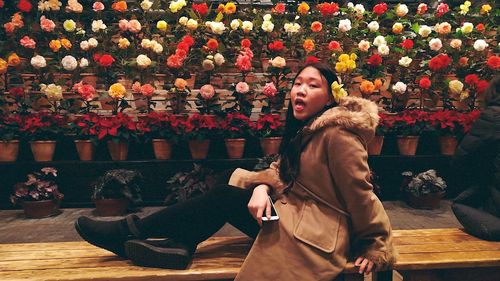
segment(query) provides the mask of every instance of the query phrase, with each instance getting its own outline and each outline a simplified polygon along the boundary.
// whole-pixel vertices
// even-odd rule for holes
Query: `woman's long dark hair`
[[[326,110],[336,105],[335,104],[329,105],[308,120],[301,121],[295,118],[293,114],[293,108],[290,100],[287,111],[286,118],[285,131],[282,142],[280,146],[280,164],[279,169],[280,179],[286,184],[288,184],[294,180],[298,174],[300,169],[300,164],[301,144],[304,133],[301,129],[313,118],[318,116]],[[331,85],[334,81],[339,81],[335,73],[329,65],[319,62],[307,64],[300,69],[294,79],[292,86],[295,82],[295,80],[305,68],[312,67],[318,70],[323,77],[327,80],[328,88],[328,95],[332,93]]]

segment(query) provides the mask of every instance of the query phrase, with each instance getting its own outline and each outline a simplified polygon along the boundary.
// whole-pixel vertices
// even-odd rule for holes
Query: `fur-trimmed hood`
[[[327,110],[311,122],[311,124],[307,126],[310,131],[314,132],[328,126],[339,126],[343,128],[359,135],[367,142],[374,136],[376,127],[377,127],[379,121],[378,108],[374,102],[359,97],[349,96],[342,99],[341,100],[338,106],[332,108]]]

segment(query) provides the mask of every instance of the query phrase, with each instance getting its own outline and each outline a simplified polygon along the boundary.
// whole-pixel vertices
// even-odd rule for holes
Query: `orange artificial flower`
[[[1,57],[0,59],[0,74],[5,74],[7,71],[8,67],[8,63],[4,60]]]
[[[125,12],[127,9],[127,5],[126,1],[119,1],[112,4],[112,9],[119,12]]]
[[[223,13],[225,9],[225,5],[221,3],[220,3],[217,8],[217,12],[219,13]]]
[[[176,78],[174,85],[178,90],[182,91],[186,89],[187,85],[187,81],[184,79],[180,78]]]
[[[374,81],[375,90],[379,90],[383,85],[383,83],[382,79],[378,78]]]
[[[218,47],[218,43],[216,39],[209,39],[207,43],[207,47],[212,50],[216,51]]]
[[[58,52],[61,47],[62,46],[60,41],[58,40],[51,40],[49,44],[49,46],[53,52]]]
[[[297,12],[298,10],[299,14],[304,15],[308,13],[310,9],[310,7],[306,2],[302,2],[298,7]]]
[[[62,46],[67,50],[71,49],[72,45],[72,43],[67,39],[64,38],[60,40]]]
[[[11,19],[12,24],[14,24],[14,26],[19,27],[19,28],[24,26],[23,17],[22,19],[22,14],[19,12],[18,12],[14,14]]]
[[[310,52],[314,50],[315,46],[314,41],[310,39],[306,39],[303,44],[303,47],[305,51],[309,53]]]
[[[233,2],[230,2],[226,3],[226,4],[224,8],[224,12],[227,14],[232,14],[236,12],[236,6]]]
[[[11,66],[15,66],[19,65],[21,61],[19,57],[16,53],[13,53],[9,55],[7,61],[8,61],[8,65]]]
[[[359,88],[362,93],[365,94],[372,94],[375,90],[375,86],[372,82],[367,80],[363,80],[361,83]]]
[[[463,67],[464,67],[468,65],[468,61],[470,59],[467,57],[461,57],[459,60],[459,65]]]
[[[320,32],[322,29],[322,24],[318,21],[316,21],[312,23],[311,26],[311,30],[314,32]]]

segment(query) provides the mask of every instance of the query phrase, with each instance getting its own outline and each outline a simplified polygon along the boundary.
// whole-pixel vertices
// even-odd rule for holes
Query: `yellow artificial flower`
[[[13,53],[9,55],[7,61],[9,66],[16,66],[20,64],[21,62],[20,58],[19,57],[16,53]]]
[[[336,81],[331,84],[332,92],[332,94],[334,98],[335,102],[339,103],[342,98],[347,96],[348,94],[343,88],[343,84],[340,84]]]
[[[355,60],[357,59],[357,55],[355,53],[351,53],[350,56],[350,60],[356,61]]]
[[[346,62],[342,61],[340,61],[336,63],[335,68],[336,72],[340,73],[344,73],[347,72],[347,66]]]
[[[67,39],[64,38],[60,40],[62,46],[67,50],[71,49],[72,45],[72,43]]]
[[[115,83],[111,85],[108,91],[109,96],[113,98],[114,99],[121,99],[125,96],[126,90],[126,89],[122,84],[118,83]]]
[[[8,63],[4,59],[0,58],[0,74],[5,74],[7,71],[8,67]]]
[[[356,62],[352,60],[350,60],[346,62],[347,67],[349,71],[351,71],[355,69],[356,67]]]
[[[49,46],[53,52],[58,52],[59,50],[62,46],[60,41],[58,40],[52,40],[49,42]]]
[[[457,80],[453,80],[448,83],[449,91],[453,94],[458,96],[463,91],[464,85],[461,81]]]
[[[489,13],[492,9],[492,7],[488,4],[484,4],[486,5],[482,5],[480,12],[482,14],[489,14]]]
[[[236,6],[233,2],[229,2],[224,6],[224,10],[225,14],[232,14],[236,12]]]
[[[63,25],[64,29],[68,32],[72,32],[75,31],[76,27],[76,23],[72,20],[68,20],[64,21]]]
[[[118,47],[121,49],[125,49],[129,47],[130,45],[130,43],[128,39],[126,38],[120,38],[118,42]]]
[[[468,2],[470,3],[471,2],[467,1],[465,3],[460,5],[459,8],[460,8],[460,12],[458,12],[462,15],[466,15],[469,11],[469,9],[470,5],[465,4]]]
[[[340,55],[338,60],[341,62],[344,62],[349,60],[350,58],[350,56],[346,54],[342,54]]]
[[[158,29],[165,32],[167,30],[168,26],[167,22],[163,20],[159,20],[161,21],[158,21],[156,26],[157,28]]]
[[[301,14],[304,15],[308,13],[310,9],[310,7],[306,2],[302,2],[298,7],[297,11]]]
[[[392,26],[392,29],[393,33],[398,34],[402,32],[403,30],[403,25],[401,23],[397,22]]]

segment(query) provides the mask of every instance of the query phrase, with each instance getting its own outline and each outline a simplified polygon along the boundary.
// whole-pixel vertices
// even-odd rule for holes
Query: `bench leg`
[[[393,274],[392,270],[387,270],[389,271],[380,271],[373,274],[373,281],[393,281]]]

